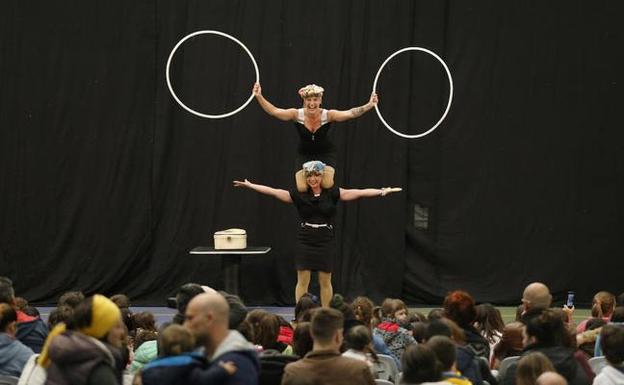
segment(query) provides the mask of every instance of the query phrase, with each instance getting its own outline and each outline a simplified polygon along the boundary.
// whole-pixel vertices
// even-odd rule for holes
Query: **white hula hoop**
[[[170,92],[173,97],[180,106],[189,112],[199,117],[213,119],[218,119],[231,116],[237,113],[246,107],[254,97],[253,90],[248,100],[235,110],[224,114],[217,115],[205,114],[194,110],[184,104],[177,96],[173,89],[170,78],[170,67],[172,59],[178,48],[187,40],[195,36],[205,34],[211,34],[225,37],[237,43],[241,47],[243,48],[250,58],[254,66],[256,78],[256,83],[259,83],[259,72],[257,64],[253,56],[247,47],[239,40],[232,36],[222,32],[214,30],[200,30],[192,33],[184,37],[175,45],[170,54],[166,66],[166,81]]]
[[[453,95],[453,83],[451,74],[449,69],[445,62],[435,53],[427,49],[413,46],[414,47],[406,47],[395,52],[385,60],[379,69],[375,77],[373,85],[373,92],[376,93],[377,83],[381,72],[387,63],[398,54],[408,51],[421,51],[430,54],[440,62],[444,68],[448,76],[449,84],[449,99],[445,110],[442,116],[434,126],[425,132],[423,133],[412,135],[404,134],[392,128],[384,119],[377,105],[375,105],[375,109],[378,116],[382,123],[393,133],[404,138],[413,139],[422,137],[434,131],[441,123],[445,118],[451,106]]]

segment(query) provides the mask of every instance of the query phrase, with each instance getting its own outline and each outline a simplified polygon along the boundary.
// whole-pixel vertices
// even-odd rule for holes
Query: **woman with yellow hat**
[[[392,192],[401,191],[401,188],[386,188],[348,189],[333,187],[329,189],[322,187],[321,182],[326,166],[323,162],[315,160],[304,163],[302,171],[305,176],[307,187],[305,192],[283,190],[252,183],[246,179],[233,182],[235,187],[244,187],[275,198],[281,201],[294,204],[299,214],[301,221],[298,231],[295,264],[297,272],[297,284],[295,292],[296,303],[307,292],[310,280],[311,271],[318,271],[319,279],[321,302],[323,306],[328,307],[333,294],[333,289],[331,283],[332,265],[336,254],[336,247],[334,239],[334,219],[338,201],[348,201],[366,197],[384,196]]]
[[[302,108],[297,109],[293,108],[283,109],[275,106],[262,95],[260,83],[255,83],[253,92],[260,106],[270,115],[284,121],[293,121],[300,139],[297,154],[296,165],[298,169],[302,163],[313,160],[318,160],[326,164],[325,172],[321,181],[322,187],[328,189],[333,187],[336,161],[335,148],[329,137],[331,122],[341,122],[359,117],[374,107],[378,101],[377,95],[373,93],[370,98],[369,102],[361,106],[342,111],[333,109],[329,110],[321,108],[324,89],[318,85],[312,84],[302,87],[298,92],[303,102]],[[298,171],[295,177],[298,190],[304,193],[307,189],[306,178],[302,171]]]
[[[126,333],[119,308],[109,299],[101,295],[96,295],[86,299],[76,307],[73,318],[67,325],[59,324],[51,332],[38,361],[41,366],[47,368],[47,384],[86,384],[109,385],[122,384],[122,372],[127,362],[127,350],[123,346],[123,340]]]

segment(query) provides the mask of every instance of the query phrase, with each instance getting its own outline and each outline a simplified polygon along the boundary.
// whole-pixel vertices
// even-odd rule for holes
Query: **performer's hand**
[[[403,191],[402,190],[402,188],[387,187],[381,188],[381,196],[385,196],[390,193]]]
[[[370,103],[374,106],[378,104],[378,95],[376,93],[372,93],[369,102]]]
[[[253,89],[253,93],[256,97],[261,95],[261,88],[260,83],[256,82],[254,85]]]
[[[251,186],[251,182],[246,179],[243,180],[245,181],[233,181],[234,188],[235,187],[243,187],[250,188]]]

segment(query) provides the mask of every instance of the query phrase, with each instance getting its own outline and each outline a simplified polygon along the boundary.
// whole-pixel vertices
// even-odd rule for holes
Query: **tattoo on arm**
[[[358,117],[362,115],[366,112],[366,110],[364,106],[359,106],[361,107],[356,107],[351,109],[351,112],[354,117]]]

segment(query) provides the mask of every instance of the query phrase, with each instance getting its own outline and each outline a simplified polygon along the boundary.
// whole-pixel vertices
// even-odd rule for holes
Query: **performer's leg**
[[[331,273],[318,271],[320,272],[318,274],[319,276],[320,294],[322,306],[328,308],[333,295],[333,288],[331,282]]]
[[[303,295],[308,292],[308,288],[310,281],[310,270],[297,270],[297,282],[295,295],[296,297],[296,303]]]
[[[321,182],[321,187],[325,189],[329,189],[333,187],[334,183],[334,179],[335,169],[331,166],[327,165],[325,168]]]

